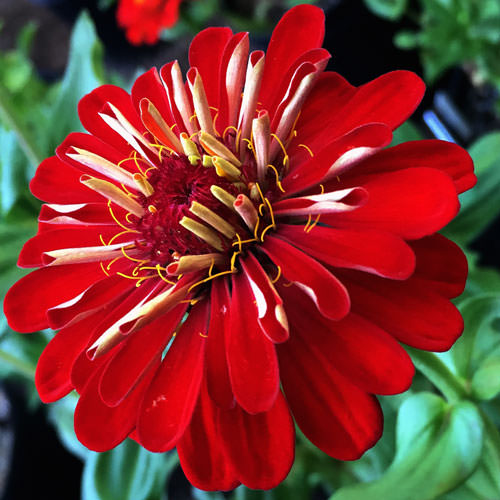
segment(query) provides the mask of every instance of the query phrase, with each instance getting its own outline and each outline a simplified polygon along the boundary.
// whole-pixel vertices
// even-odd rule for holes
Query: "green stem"
[[[35,375],[35,368],[28,363],[17,358],[4,350],[0,349],[0,360],[14,368],[16,372],[22,375],[31,380],[33,380]]]
[[[426,376],[442,393],[450,403],[465,399],[468,395],[465,387],[436,354],[407,347],[406,349],[411,356],[416,368]]]
[[[29,129],[27,128],[11,103],[11,97],[6,89],[0,84],[0,114],[3,118],[9,127],[13,130],[16,135],[21,148],[35,168],[43,160],[44,156],[38,149]]]

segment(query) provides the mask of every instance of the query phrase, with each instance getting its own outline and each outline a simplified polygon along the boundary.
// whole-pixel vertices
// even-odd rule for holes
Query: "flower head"
[[[325,28],[322,10],[305,4],[287,12],[274,31],[267,53],[249,51],[248,33],[233,34],[229,28],[208,28],[192,41],[186,84],[176,61],[139,76],[130,94],[114,86],[102,86],[80,100],[79,115],[89,134],[71,133],[52,157],[42,162],[30,186],[34,195],[49,203],[41,207],[39,233],[24,245],[18,263],[24,267],[39,267],[12,287],[5,300],[5,311],[12,328],[24,332],[47,328],[60,329],[40,357],[35,382],[44,402],[57,400],[75,388],[80,394],[74,425],[80,441],[95,451],[111,449],[129,436],[151,451],[163,452],[176,446],[186,475],[198,488],[228,490],[241,483],[253,488],[273,488],[287,475],[294,457],[294,421],[317,447],[337,459],[356,459],[381,436],[383,418],[375,394],[394,394],[408,389],[415,369],[400,343],[436,352],[448,349],[462,332],[462,318],[449,300],[462,292],[468,267],[459,247],[436,233],[454,217],[459,207],[457,194],[475,183],[470,157],[457,145],[433,140],[411,142],[387,148],[394,130],[411,114],[422,98],[425,86],[415,74],[396,70],[356,89],[336,73],[323,72],[330,54],[320,48]]]
[[[179,16],[179,6],[182,0],[119,0],[117,12],[117,20],[119,25],[125,29],[127,38],[129,42],[135,45],[148,44],[154,44],[158,42],[161,29],[169,28],[175,25]]]

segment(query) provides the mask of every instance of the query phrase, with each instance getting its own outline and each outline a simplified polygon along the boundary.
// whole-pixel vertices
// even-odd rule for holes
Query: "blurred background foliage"
[[[456,301],[465,319],[465,333],[448,353],[435,354],[408,349],[418,370],[412,388],[403,395],[381,398],[385,419],[384,437],[357,462],[340,462],[329,458],[298,434],[295,466],[283,484],[269,492],[252,491],[242,487],[229,494],[203,492],[190,487],[182,476],[175,453],[151,454],[129,440],[110,452],[99,454],[87,450],[76,441],[73,429],[74,393],[41,411],[32,381],[37,360],[52,333],[44,332],[23,336],[10,330],[3,315],[0,320],[0,375],[5,387],[23,394],[21,403],[54,427],[64,448],[82,463],[81,500],[159,500],[163,499],[232,500],[351,500],[366,499],[403,500],[500,500],[500,260],[498,256],[500,204],[500,133],[497,110],[487,110],[493,117],[488,131],[474,125],[459,107],[434,109],[436,102],[428,97],[414,119],[395,132],[394,143],[442,134],[451,129],[460,138],[456,117],[470,125],[471,131],[462,141],[475,161],[479,184],[461,197],[462,212],[443,232],[464,248],[471,268],[465,293]],[[134,75],[149,62],[150,53],[135,52],[127,69],[104,57],[113,44],[104,51],[89,13],[80,13],[72,29],[67,65],[61,76],[43,77],[30,58],[38,26],[27,22],[18,33],[15,47],[0,52],[0,296],[26,272],[16,267],[17,256],[24,242],[36,232],[36,218],[41,204],[29,194],[28,184],[39,162],[51,154],[67,133],[81,129],[76,110],[79,98],[100,84],[112,82],[129,88]],[[500,3],[496,0],[364,0],[367,7],[393,27],[395,45],[418,55],[432,96],[438,95],[439,79],[452,67],[463,67],[472,91],[482,93],[486,86],[497,100],[500,83]],[[183,6],[180,24],[162,34],[166,50],[186,52],[186,33],[199,30],[208,20],[268,35],[275,15],[299,1],[249,2],[251,15],[245,15],[238,2],[192,1]],[[45,477],[45,482],[57,481],[63,498],[70,498],[69,477],[64,481],[63,455],[58,476]],[[318,3],[330,9],[332,19],[348,0]],[[16,495],[11,482],[0,475],[0,483],[9,486],[4,499],[27,498]],[[97,9],[106,12],[116,8],[111,0],[100,0]],[[19,448],[24,429],[16,428],[13,449]],[[10,453],[0,434],[0,453],[7,462]],[[348,43],[334,51],[350,54]],[[18,458],[11,465],[14,477],[20,463]],[[438,122],[425,119],[426,113],[433,113]],[[0,431],[3,424],[0,399]]]

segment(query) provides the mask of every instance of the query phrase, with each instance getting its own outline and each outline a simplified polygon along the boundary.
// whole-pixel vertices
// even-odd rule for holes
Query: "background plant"
[[[426,81],[433,84],[446,70],[456,65],[462,65],[470,74],[474,84],[481,85],[488,83],[494,86],[500,91],[500,3],[496,0],[418,0],[414,2],[407,0],[364,0],[368,8],[381,17],[394,21],[399,21],[406,17],[416,28],[398,32],[394,40],[395,45],[402,49],[415,49],[419,51]],[[500,113],[500,99],[497,108]]]

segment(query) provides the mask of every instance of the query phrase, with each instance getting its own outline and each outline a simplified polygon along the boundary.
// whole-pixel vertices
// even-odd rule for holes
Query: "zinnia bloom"
[[[159,35],[162,29],[169,28],[176,24],[179,16],[179,6],[182,0],[119,0],[117,12],[117,20],[119,25],[125,29],[127,38],[129,42],[135,45],[148,44],[155,44],[159,39]]]
[[[375,394],[396,394],[409,388],[415,369],[400,342],[423,350],[446,351],[462,332],[462,317],[449,300],[462,292],[467,272],[465,257],[457,246],[437,233],[459,210],[457,194],[475,183],[470,156],[457,145],[434,140],[416,141],[388,148],[393,131],[413,112],[425,92],[423,82],[411,72],[395,71],[357,88],[334,72],[323,72],[330,54],[321,48],[324,32],[323,11],[306,4],[289,10],[275,29],[267,52],[249,52],[249,35],[224,28],[207,28],[192,41],[186,84],[176,61],[139,76],[130,94],[112,85],[101,86],[80,100],[79,115],[89,134],[73,133],[39,167],[30,187],[34,195],[49,203],[42,207],[38,234],[26,243],[18,260],[21,267],[40,267],[14,285],[5,299],[5,312],[13,329],[24,332],[48,328],[59,329],[39,359],[35,380],[42,401],[55,401],[75,388],[80,395],[75,415],[76,436],[90,449],[104,452],[130,436],[150,451],[163,452],[176,446],[184,472],[195,487],[210,490],[228,490],[242,483],[252,488],[274,488],[287,474],[294,459],[294,420],[309,440],[330,456],[344,460],[356,459],[382,435],[383,416]]]

